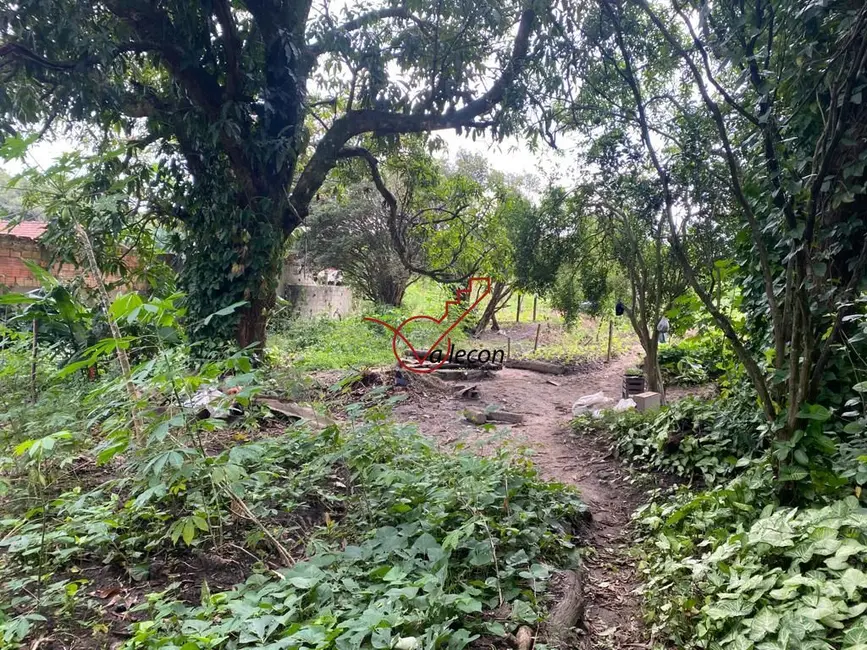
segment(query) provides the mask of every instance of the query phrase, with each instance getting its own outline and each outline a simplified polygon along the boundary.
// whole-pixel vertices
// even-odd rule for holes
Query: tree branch
[[[521,16],[511,55],[501,75],[486,93],[454,112],[440,113],[405,114],[374,110],[360,110],[350,111],[336,120],[317,146],[312,157],[300,175],[291,196],[291,200],[300,218],[306,217],[309,204],[338,159],[345,144],[354,136],[370,132],[380,135],[415,133],[470,126],[476,123],[477,118],[487,113],[503,99],[506,91],[523,69],[536,14],[533,9],[526,9]]]
[[[323,34],[319,41],[309,45],[307,49],[311,56],[316,57],[327,51],[331,43],[334,39],[344,35],[348,32],[354,31],[366,26],[382,20],[392,18],[412,21],[420,27],[432,27],[429,23],[417,17],[404,7],[387,7],[365,13],[334,28]]]

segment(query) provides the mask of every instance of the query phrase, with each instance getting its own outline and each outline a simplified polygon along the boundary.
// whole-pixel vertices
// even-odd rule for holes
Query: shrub
[[[644,592],[648,619],[654,631],[681,648],[738,649],[742,650],[861,649],[867,647],[867,574],[864,567],[867,554],[867,513],[852,496],[825,506],[802,509],[777,506],[773,501],[773,475],[769,463],[761,461],[727,485],[696,495],[683,489],[671,502],[653,502],[638,513],[637,522],[643,538],[639,568],[645,579]]]
[[[713,331],[669,345],[663,344],[659,346],[658,357],[664,380],[670,384],[693,385],[705,383],[719,378],[726,371],[725,353],[725,339],[721,333]]]
[[[614,437],[616,449],[619,455],[643,468],[666,472],[685,479],[699,478],[709,485],[729,477],[739,468],[743,467],[764,443],[761,433],[764,420],[758,408],[750,398],[751,392],[744,383],[724,391],[716,400],[706,401],[696,398],[685,398],[656,411],[643,414],[635,411],[623,413],[609,413],[600,421],[586,415],[573,420],[573,430],[579,435],[588,429],[602,427],[608,429]]]
[[[26,647],[48,628],[74,636],[89,636],[112,603],[93,598],[92,574],[130,576],[139,586],[131,591],[136,623],[124,648],[238,648],[314,644],[320,648],[440,646],[459,650],[481,635],[503,636],[522,622],[535,623],[544,613],[543,595],[554,568],[578,562],[571,535],[585,509],[574,489],[541,481],[527,459],[504,454],[492,459],[441,453],[411,428],[387,421],[388,405],[370,395],[367,404],[349,408],[354,424],[347,432],[332,426],[321,432],[293,426],[285,434],[243,443],[251,431],[234,423],[230,440],[226,421],[214,416],[198,420],[195,406],[180,413],[159,410],[147,416],[148,444],[138,449],[117,444],[104,430],[123,415],[125,402],[113,402],[110,391],[97,386],[83,404],[100,395],[105,405],[86,428],[79,411],[64,430],[20,442],[0,464],[10,481],[1,485],[9,505],[0,526],[0,646]],[[162,584],[156,565],[177,566],[201,554],[221,557],[231,547],[254,560],[242,566],[244,579],[215,584],[211,574],[183,584]],[[186,377],[167,359],[148,382],[153,388],[165,380],[183,395],[225,374]],[[255,371],[221,380],[244,387],[231,398],[238,401],[255,391]],[[70,487],[78,460],[107,462],[103,470],[86,473]],[[275,570],[265,563],[279,556],[288,568]],[[51,403],[44,403],[37,412],[46,415]],[[244,411],[256,411],[247,398]]]

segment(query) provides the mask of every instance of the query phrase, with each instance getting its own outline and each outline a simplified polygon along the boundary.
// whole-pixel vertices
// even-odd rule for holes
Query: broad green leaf
[[[723,620],[731,618],[747,616],[753,609],[753,605],[741,599],[735,600],[721,600],[713,604],[705,606],[702,611],[706,615],[713,620]]]
[[[854,599],[856,593],[858,589],[863,589],[867,588],[867,574],[860,570],[855,568],[847,568],[840,577],[840,583],[845,590],[849,599]]]
[[[754,641],[759,641],[769,634],[775,633],[778,629],[781,617],[770,609],[766,607],[759,611],[756,615],[750,622],[750,638]]]

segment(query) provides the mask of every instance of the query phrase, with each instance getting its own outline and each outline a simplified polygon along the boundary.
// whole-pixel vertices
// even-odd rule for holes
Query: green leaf
[[[867,588],[867,574],[860,570],[855,568],[847,568],[840,577],[840,584],[846,592],[849,599],[854,599],[856,593],[858,589],[863,589]]]
[[[40,135],[38,132],[25,137],[21,136],[15,136],[5,137],[0,145],[0,158],[8,161],[19,158],[23,158],[26,154],[28,147],[39,139]]]
[[[521,600],[517,600],[512,603],[512,608],[510,617],[511,619],[523,622],[532,623],[537,620],[537,616],[533,609],[526,601]]]
[[[196,527],[192,520],[189,519],[184,522],[182,530],[182,537],[184,541],[187,545],[191,545],[195,537]]]
[[[713,620],[725,620],[731,618],[747,616],[753,610],[753,605],[741,599],[734,600],[721,600],[713,604],[705,606],[702,610],[704,614]]]
[[[805,469],[799,467],[787,466],[780,470],[779,478],[781,482],[796,482],[804,479],[809,476],[809,472]]]
[[[8,293],[0,296],[0,305],[29,304],[39,302],[38,298],[29,295],[16,293]]]
[[[860,624],[851,628],[844,634],[843,641],[847,650],[852,646],[855,646],[859,644],[865,644],[867,647],[867,625],[866,627],[863,621]]]
[[[759,641],[769,634],[775,633],[778,629],[781,617],[770,609],[766,607],[761,610],[750,622],[750,638],[754,641]]]
[[[811,405],[804,404],[798,414],[798,417],[821,422],[827,421],[831,416],[830,411],[824,406],[815,404]]]
[[[143,305],[143,299],[136,293],[121,294],[115,298],[109,308],[109,312],[113,319],[117,321],[127,317],[130,322],[134,322],[133,312]]]
[[[229,315],[233,313],[240,307],[248,304],[248,301],[239,301],[221,309],[209,315],[203,319],[203,324],[208,325],[213,318],[223,316]]]

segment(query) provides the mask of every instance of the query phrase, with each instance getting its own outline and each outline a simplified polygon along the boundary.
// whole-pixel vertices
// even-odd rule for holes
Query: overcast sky
[[[573,158],[567,150],[554,151],[545,145],[540,145],[540,150],[534,154],[518,138],[509,138],[500,143],[494,142],[491,137],[477,138],[474,142],[469,136],[459,135],[453,129],[435,133],[447,144],[449,158],[453,160],[460,149],[485,156],[491,168],[508,174],[532,174],[544,179],[566,180],[570,177]],[[0,161],[0,169],[11,175],[18,173],[23,169],[24,165],[46,167],[61,153],[74,150],[76,145],[70,139],[58,138],[53,141],[45,140],[30,147],[25,161]]]

